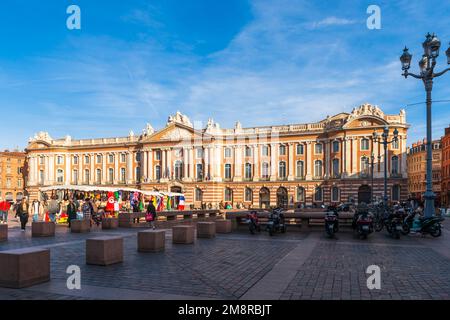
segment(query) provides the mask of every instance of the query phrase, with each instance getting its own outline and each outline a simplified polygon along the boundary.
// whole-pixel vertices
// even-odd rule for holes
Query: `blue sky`
[[[26,146],[29,137],[43,129],[56,138],[70,135],[75,138],[126,136],[131,128],[139,134],[147,122],[157,129],[164,127],[168,116],[178,110],[188,115],[192,121],[206,122],[210,116],[223,127],[232,127],[238,119],[244,127],[262,125],[312,122],[343,111],[350,112],[352,108],[366,102],[378,105],[387,113],[396,113],[407,105],[424,101],[424,86],[419,80],[402,78],[399,58],[405,44],[413,55],[412,71],[417,71],[417,62],[422,52],[421,44],[427,31],[437,33],[443,44],[437,69],[447,67],[444,53],[450,40],[450,1],[376,1],[226,0],[153,1],[83,0],[3,0],[0,12],[0,110],[2,117],[0,132],[0,149]],[[412,126],[409,132],[409,144],[425,135],[425,105],[406,107],[408,121]],[[450,103],[435,103],[433,111],[434,137],[441,137],[444,128],[450,124]],[[81,9],[81,30],[67,30],[66,25],[66,7],[76,3]],[[433,96],[435,100],[450,100],[450,73],[435,81]],[[381,7],[381,30],[369,30],[366,26],[367,8],[371,3]]]

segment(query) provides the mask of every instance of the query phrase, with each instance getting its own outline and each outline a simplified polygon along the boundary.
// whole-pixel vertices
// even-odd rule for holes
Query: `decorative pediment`
[[[191,139],[193,134],[192,132],[178,127],[174,127],[173,129],[167,132],[161,136],[161,140],[179,141],[182,140]]]

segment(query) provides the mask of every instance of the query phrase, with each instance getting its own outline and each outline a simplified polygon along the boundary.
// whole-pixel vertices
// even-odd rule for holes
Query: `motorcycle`
[[[247,216],[247,221],[249,229],[251,234],[255,234],[255,231],[260,232],[260,225],[258,217],[256,211],[251,211]]]
[[[405,216],[405,212],[402,208],[401,209],[397,209],[393,211],[395,212],[390,213],[388,217],[385,221],[386,228],[388,232],[393,238],[398,239],[400,238],[400,234],[402,233],[403,229],[403,220]]]
[[[275,209],[270,213],[266,229],[269,233],[271,237],[276,232],[286,233],[286,227],[284,215],[282,211],[282,209]]]
[[[420,217],[417,219],[415,219],[416,212],[412,211],[404,218],[401,234],[406,235],[411,232],[415,233],[418,232],[422,234],[422,235],[429,234],[433,237],[437,237],[441,236],[442,231],[441,230],[441,223],[445,218],[435,216],[429,217]]]
[[[361,238],[366,239],[370,233],[374,232],[373,219],[373,215],[369,213],[369,211],[367,205],[358,208],[353,220],[352,226],[359,238]]]
[[[338,214],[338,208],[334,207],[329,207],[324,217],[325,223],[325,230],[327,234],[330,238],[333,238],[335,233],[338,232],[339,227]]]

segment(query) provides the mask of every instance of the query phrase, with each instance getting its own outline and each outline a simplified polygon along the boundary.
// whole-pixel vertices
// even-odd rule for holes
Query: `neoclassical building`
[[[26,150],[29,167],[27,190],[31,198],[38,197],[39,187],[57,184],[66,185],[91,185],[132,187],[148,190],[180,192],[185,194],[186,204],[200,207],[202,203],[215,206],[222,202],[257,207],[281,205],[317,204],[346,201],[352,198],[358,201],[370,201],[372,186],[374,197],[383,197],[383,161],[388,161],[388,197],[393,200],[407,199],[406,154],[407,124],[404,109],[395,115],[388,115],[376,106],[365,104],[353,109],[351,113],[340,113],[315,123],[294,124],[245,128],[237,121],[234,128],[224,129],[210,118],[206,127],[196,128],[188,117],[178,112],[169,118],[165,127],[156,131],[149,124],[139,136],[132,132],[126,137],[75,140],[68,136],[62,139],[52,139],[48,133],[41,132],[31,138]],[[385,126],[389,127],[390,135],[396,128],[399,133],[398,142],[389,145],[388,153],[384,154],[383,147],[373,140],[373,131],[381,134]],[[369,159],[373,153],[375,161],[372,179]]]

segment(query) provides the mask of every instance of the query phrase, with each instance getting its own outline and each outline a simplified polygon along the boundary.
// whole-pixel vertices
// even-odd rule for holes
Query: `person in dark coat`
[[[149,225],[154,229],[156,228],[154,223],[156,219],[156,209],[152,201],[149,201],[149,203],[146,210],[147,216],[152,215],[151,220],[149,220],[145,219],[151,224]]]
[[[76,220],[77,218],[77,207],[75,203],[73,198],[72,197],[69,201],[69,203],[67,206],[68,224],[69,229],[71,226],[71,220]]]
[[[25,231],[29,216],[29,204],[26,198],[23,198],[21,202],[18,204],[16,214],[19,218],[21,223],[21,231]]]

